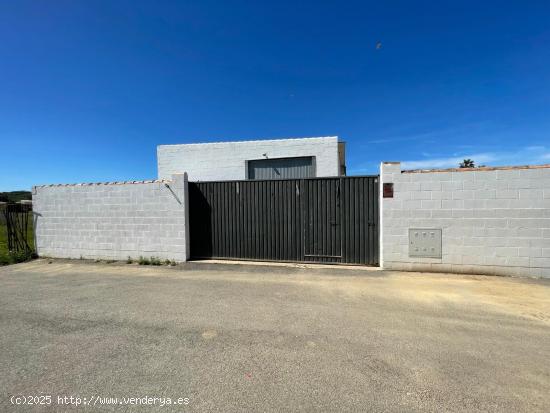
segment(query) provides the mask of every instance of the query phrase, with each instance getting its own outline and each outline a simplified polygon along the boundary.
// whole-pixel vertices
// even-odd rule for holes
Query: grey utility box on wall
[[[442,229],[424,228],[411,228],[409,231],[409,257],[417,257],[440,258],[442,257]]]

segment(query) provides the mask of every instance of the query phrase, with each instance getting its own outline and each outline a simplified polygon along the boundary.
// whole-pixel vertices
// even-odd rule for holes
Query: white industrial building
[[[195,258],[215,258],[378,265],[385,269],[550,277],[550,165],[405,171],[398,162],[382,163],[379,176],[345,176],[344,145],[337,137],[311,138],[158,146],[158,180],[37,186],[33,188],[33,207],[37,254],[50,257],[126,259],[143,256],[182,261]]]
[[[279,139],[189,144],[161,145],[157,147],[158,179],[168,179],[174,174],[187,172],[190,181],[205,181],[259,179],[275,179],[338,176],[345,175],[345,143],[340,141],[337,137],[318,137],[314,138]]]

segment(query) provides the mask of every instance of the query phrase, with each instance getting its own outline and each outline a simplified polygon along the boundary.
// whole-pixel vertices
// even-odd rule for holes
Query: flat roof
[[[210,142],[183,143],[179,144],[160,144],[157,146],[171,146],[194,145],[214,145],[223,144],[246,143],[250,143],[265,142],[265,143],[286,141],[307,140],[313,140],[334,139],[338,140],[338,136],[323,136],[319,137],[302,137],[280,138],[257,139],[251,140],[234,140],[230,141]]]

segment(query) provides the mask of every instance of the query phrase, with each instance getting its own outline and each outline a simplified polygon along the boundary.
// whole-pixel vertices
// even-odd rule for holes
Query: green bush
[[[141,265],[150,265],[151,263],[149,259],[142,256],[140,256],[139,259],[138,264]]]
[[[140,255],[138,262],[139,265],[151,265],[156,266],[167,265],[176,266],[176,261],[167,259],[163,262],[160,258],[152,256],[153,257],[148,258],[141,256]],[[127,263],[132,263],[132,261],[130,257],[128,257]]]

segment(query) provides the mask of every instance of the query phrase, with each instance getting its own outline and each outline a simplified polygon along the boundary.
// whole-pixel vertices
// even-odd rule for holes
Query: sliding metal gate
[[[205,182],[189,183],[190,232],[191,258],[215,258],[360,264],[377,265],[379,253],[378,238],[378,176],[361,177],[311,178],[300,179]]]

